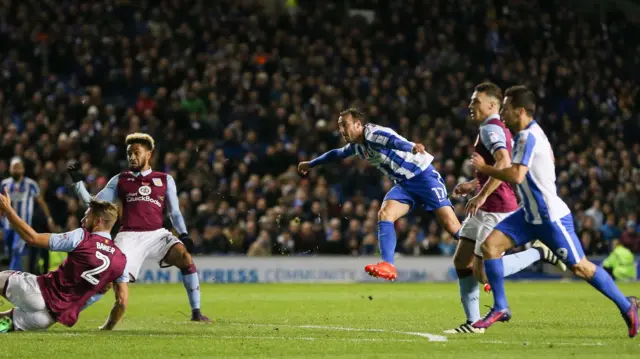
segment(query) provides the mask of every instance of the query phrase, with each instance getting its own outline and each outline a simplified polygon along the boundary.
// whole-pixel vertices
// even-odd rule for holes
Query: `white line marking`
[[[290,325],[284,324],[280,325],[268,324],[245,324],[235,323],[232,325],[243,325],[265,327],[286,327],[306,329],[315,329],[332,330],[343,331],[366,332],[381,332],[399,334],[413,336],[417,336],[425,338],[432,342],[446,342],[448,337],[428,333],[416,332],[408,332],[392,330],[378,329],[351,328],[349,327],[325,326],[315,325]]]

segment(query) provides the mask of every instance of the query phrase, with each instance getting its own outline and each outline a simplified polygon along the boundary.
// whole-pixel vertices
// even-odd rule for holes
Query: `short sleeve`
[[[536,138],[531,133],[525,132],[520,132],[516,139],[515,144],[513,151],[512,163],[516,164],[520,164],[529,167],[533,158],[534,154],[534,150],[536,145]]]
[[[84,230],[80,228],[73,231],[62,233],[52,233],[49,240],[49,244],[50,250],[58,252],[69,252],[73,251],[84,238]]]
[[[493,155],[497,151],[500,149],[507,149],[506,136],[503,128],[497,125],[493,124],[488,124],[480,127],[480,132],[481,140],[486,149]]]
[[[130,273],[129,269],[128,263],[125,267],[125,269],[121,276],[115,281],[118,283],[129,283],[130,280],[129,271]]]

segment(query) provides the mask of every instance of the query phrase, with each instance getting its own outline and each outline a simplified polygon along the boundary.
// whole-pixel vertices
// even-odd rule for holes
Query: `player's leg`
[[[480,290],[478,282],[473,273],[474,253],[475,244],[472,239],[460,236],[453,260],[458,280],[459,290],[462,306],[466,316],[466,321],[455,329],[445,331],[445,333],[452,334],[483,333],[484,329],[473,328],[471,324],[481,318],[480,313]]]
[[[524,210],[520,209],[498,224],[482,245],[482,249],[484,268],[487,279],[493,291],[494,305],[487,315],[482,319],[474,323],[473,326],[479,328],[487,328],[497,321],[508,321],[511,315],[507,301],[504,285],[504,272],[503,253],[515,245],[519,245],[529,242],[533,236],[533,229],[525,220]]]
[[[496,226],[503,220],[514,213],[496,213],[479,211],[474,218],[477,218],[477,223],[475,235],[477,239],[474,251],[476,259],[474,262],[474,274],[480,283],[487,284],[488,282],[484,270],[484,266],[482,260],[482,245]],[[541,259],[545,258],[543,249],[531,248],[519,253],[503,256],[504,276],[507,277],[521,271]]]
[[[2,272],[0,275],[3,279],[4,283],[3,288],[3,296],[16,307],[9,313],[5,313],[4,323],[10,322],[12,330],[28,331],[37,330],[43,330],[48,328],[56,322],[48,312],[38,284],[36,276],[28,273],[20,272]],[[10,313],[11,317],[5,315]]]
[[[382,260],[378,263],[365,266],[364,270],[371,276],[394,281],[397,277],[397,272],[395,266],[394,259],[397,239],[394,224],[395,221],[408,213],[413,206],[413,199],[400,186],[396,185],[386,194],[378,214],[378,242]]]
[[[17,272],[10,270],[8,271],[4,271],[0,272],[0,296],[7,298],[6,294],[8,285],[9,283],[9,277],[10,277]]]
[[[601,267],[597,266],[586,258],[583,251],[581,243],[575,232],[572,215],[568,215],[557,221],[550,224],[541,235],[548,239],[548,245],[567,263],[574,274],[583,279],[608,298],[618,307],[628,327],[628,333],[629,337],[633,337],[637,336],[639,322],[638,317],[638,311],[637,298],[633,297],[626,297],[621,291],[607,272]]]
[[[164,262],[172,266],[175,266],[180,269],[182,276],[183,284],[187,293],[188,298],[192,313],[191,321],[195,321],[210,322],[209,318],[203,315],[200,308],[201,294],[198,272],[191,255],[188,252],[182,242],[174,236],[168,233],[157,242],[159,253],[165,253],[160,263]]]

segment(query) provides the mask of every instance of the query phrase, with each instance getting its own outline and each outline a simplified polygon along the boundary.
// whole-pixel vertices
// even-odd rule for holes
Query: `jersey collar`
[[[152,171],[152,170],[150,167],[149,169],[141,172],[130,172],[136,177],[141,176],[139,175],[145,176],[149,175]]]
[[[111,239],[112,238],[110,234],[111,233],[105,232],[94,232],[91,234],[98,235],[107,239]]]
[[[483,121],[483,125],[485,125],[490,121],[495,119],[500,120],[500,118],[499,114],[493,114],[489,116]]]
[[[535,119],[531,121],[525,128],[525,129],[529,129],[530,128],[537,123]]]

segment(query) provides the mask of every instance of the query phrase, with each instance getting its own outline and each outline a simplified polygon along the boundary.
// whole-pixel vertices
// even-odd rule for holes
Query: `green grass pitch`
[[[514,316],[511,322],[497,324],[482,335],[444,336],[441,331],[461,323],[463,318],[456,284],[428,284],[384,283],[379,284],[279,285],[275,284],[203,285],[203,312],[216,320],[215,324],[190,323],[186,315],[189,311],[184,290],[181,285],[132,285],[130,305],[123,321],[114,332],[101,332],[97,330],[106,317],[111,304],[110,295],[81,314],[80,322],[72,330],[56,325],[49,332],[33,333],[13,333],[0,335],[0,358],[100,358],[136,359],[199,358],[406,358],[570,358],[638,358],[640,354],[640,338],[633,340],[627,338],[625,325],[614,305],[585,283],[507,283],[507,290]],[[626,294],[640,294],[640,284],[628,284],[621,287]],[[491,296],[483,293],[480,298],[484,306],[492,303]],[[0,310],[8,309],[6,302]]]

